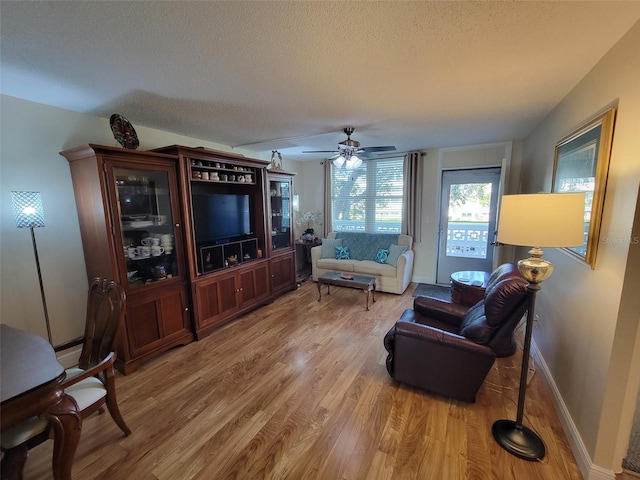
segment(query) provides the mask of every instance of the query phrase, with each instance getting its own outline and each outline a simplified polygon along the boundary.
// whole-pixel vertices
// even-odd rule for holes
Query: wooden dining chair
[[[103,413],[105,404],[112,418],[127,437],[131,433],[119,410],[116,399],[114,368],[116,342],[124,325],[126,296],[122,287],[114,282],[95,277],[90,284],[88,295],[85,334],[81,337],[53,348],[57,352],[82,344],[82,350],[77,368],[67,369],[63,386],[65,393],[71,396],[77,404],[80,415],[83,419],[97,411]],[[2,432],[1,437],[1,445],[4,456],[2,460],[2,480],[13,478],[21,479],[23,467],[28,455],[28,450],[48,439],[50,435],[51,426],[44,417],[34,417]]]

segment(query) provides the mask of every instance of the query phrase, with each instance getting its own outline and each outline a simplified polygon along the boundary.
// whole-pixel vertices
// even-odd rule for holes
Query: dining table
[[[58,361],[53,347],[40,336],[0,323],[0,431],[4,431],[32,417],[41,416],[48,421],[53,432],[54,442],[52,466],[54,480],[71,480],[72,463],[81,433],[82,421],[75,400],[64,392],[62,383],[66,376],[65,369]],[[8,450],[3,459],[3,474],[11,478],[21,478],[21,471],[27,456],[26,447]]]

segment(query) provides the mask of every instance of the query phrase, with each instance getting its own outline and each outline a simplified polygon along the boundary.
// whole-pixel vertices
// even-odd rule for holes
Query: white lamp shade
[[[42,201],[40,192],[22,191],[11,191],[14,212],[17,228],[28,228],[45,227]]]
[[[512,245],[538,247],[571,247],[584,245],[584,235],[585,193],[541,193],[540,194],[506,195],[502,197],[499,216],[497,240],[501,243]]]
[[[346,160],[344,156],[340,155],[340,156],[333,160],[333,162],[334,166],[338,168],[342,168]]]
[[[359,168],[362,164],[362,160],[358,157],[354,155],[354,156],[351,157],[352,162],[351,167],[351,169],[355,169]]]

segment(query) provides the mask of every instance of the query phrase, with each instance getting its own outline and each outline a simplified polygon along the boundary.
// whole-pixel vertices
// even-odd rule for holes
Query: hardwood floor
[[[144,480],[187,479],[418,479],[557,480],[582,478],[553,408],[549,391],[542,377],[536,373],[528,389],[524,423],[538,432],[546,443],[548,454],[541,462],[523,461],[505,452],[491,437],[491,424],[498,418],[515,418],[520,354],[497,361],[480,391],[476,404],[460,403],[395,383],[385,371],[382,338],[405,308],[411,308],[413,285],[401,296],[379,293],[366,313],[362,291],[336,287],[318,303],[316,284],[308,281],[297,290],[211,334],[208,338],[173,350],[143,365],[136,373],[116,378],[120,409],[133,434],[125,438],[107,413],[86,419],[73,468],[74,479]],[[49,480],[52,442],[47,442],[32,450],[25,469],[25,480]]]

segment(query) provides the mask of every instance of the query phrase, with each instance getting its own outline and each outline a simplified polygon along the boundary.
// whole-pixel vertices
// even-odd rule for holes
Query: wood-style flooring
[[[133,434],[125,438],[107,413],[85,419],[73,470],[74,480],[293,479],[373,479],[418,479],[557,480],[582,478],[551,402],[551,394],[542,376],[536,373],[528,389],[524,423],[538,432],[546,443],[548,453],[541,462],[529,462],[510,455],[495,443],[490,431],[493,421],[503,418],[515,419],[521,353],[497,361],[480,391],[475,404],[464,404],[396,383],[386,374],[383,336],[405,309],[412,306],[414,284],[401,296],[379,293],[367,313],[362,291],[335,287],[318,302],[316,284],[308,281],[296,290],[222,328],[203,340],[173,350],[143,365],[136,373],[116,378],[120,409]],[[25,480],[51,479],[50,465],[52,441],[32,449],[25,470]]]

